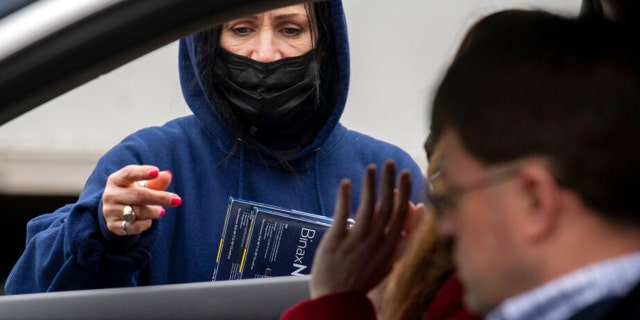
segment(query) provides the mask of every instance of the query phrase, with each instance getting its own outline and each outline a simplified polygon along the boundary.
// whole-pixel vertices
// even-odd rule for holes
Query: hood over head
[[[237,118],[231,116],[220,100],[207,93],[207,88],[211,88],[213,62],[217,59],[215,53],[221,27],[217,27],[190,35],[180,40],[179,47],[179,67],[181,86],[185,100],[203,128],[217,140],[219,146],[227,152],[233,152],[241,141],[247,141],[249,130],[246,125],[239,124]],[[296,149],[293,155],[287,156],[288,160],[304,157],[312,151],[320,148],[338,124],[346,103],[349,81],[349,52],[346,21],[341,0],[321,2],[328,11],[330,26],[323,25],[320,20],[316,29],[319,34],[317,49],[321,62],[319,70],[321,107],[328,112],[314,114],[318,119],[317,135],[308,143]],[[258,142],[255,146],[262,156],[269,158],[275,154]],[[325,42],[326,52],[319,51],[322,47]],[[318,4],[313,4],[317,12]],[[329,40],[324,42],[323,38]]]

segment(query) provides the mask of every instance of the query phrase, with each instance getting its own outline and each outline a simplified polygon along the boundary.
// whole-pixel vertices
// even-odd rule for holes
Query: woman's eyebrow
[[[302,14],[298,13],[288,13],[290,14],[284,14],[274,16],[275,20],[284,20],[301,16],[303,16]]]
[[[243,20],[247,19],[252,20],[256,20],[258,19],[258,15],[251,15],[253,16],[248,16],[232,20],[226,23],[231,23],[231,22]]]

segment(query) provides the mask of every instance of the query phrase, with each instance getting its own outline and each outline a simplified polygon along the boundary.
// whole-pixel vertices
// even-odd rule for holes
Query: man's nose
[[[266,63],[275,61],[281,59],[282,57],[278,43],[272,32],[260,32],[257,40],[257,44],[251,54],[250,58],[256,61]]]

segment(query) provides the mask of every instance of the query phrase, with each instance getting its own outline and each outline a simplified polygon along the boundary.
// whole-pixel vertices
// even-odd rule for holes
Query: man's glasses
[[[520,173],[520,166],[510,166],[508,167],[487,175],[480,179],[463,186],[448,186],[447,191],[440,193],[436,192],[433,186],[433,182],[438,178],[438,173],[434,174],[426,183],[426,192],[428,200],[438,214],[442,215],[455,210],[459,199],[464,195],[470,192],[481,189],[498,185],[504,182]]]

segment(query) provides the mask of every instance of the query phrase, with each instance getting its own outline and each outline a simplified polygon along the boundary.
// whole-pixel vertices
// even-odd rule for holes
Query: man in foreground
[[[430,195],[440,215],[440,232],[454,240],[454,258],[465,292],[465,302],[469,308],[491,319],[640,319],[640,217],[637,201],[640,177],[640,72],[637,45],[618,27],[603,21],[569,20],[549,15],[516,13],[522,22],[491,37],[476,40],[481,43],[461,55],[447,72],[434,103],[433,132],[445,146],[443,168],[439,178],[444,186],[442,193]]]
[[[543,12],[510,10],[491,15],[478,22],[467,35],[439,87],[433,105],[431,138],[443,147],[441,171],[430,176],[438,183],[437,193],[428,187],[428,194],[441,235],[453,241],[453,258],[464,293],[464,302],[470,310],[489,319],[640,319],[640,215],[636,201],[640,171],[640,49],[623,27],[600,19],[567,19]],[[404,180],[398,181],[398,197],[392,197],[393,179],[383,179],[378,205],[373,205],[375,182],[370,179],[362,184],[365,188],[357,217],[368,217],[363,224],[357,219],[352,231],[345,228],[348,207],[336,206],[335,224],[324,237],[314,260],[310,289],[312,298],[289,309],[282,319],[372,319],[376,316],[365,294],[381,281],[390,268],[401,229],[396,226],[407,217],[407,191]],[[344,183],[338,193],[339,203],[349,202],[350,188]],[[431,319],[426,305],[425,319]],[[444,314],[440,319],[453,319]]]

